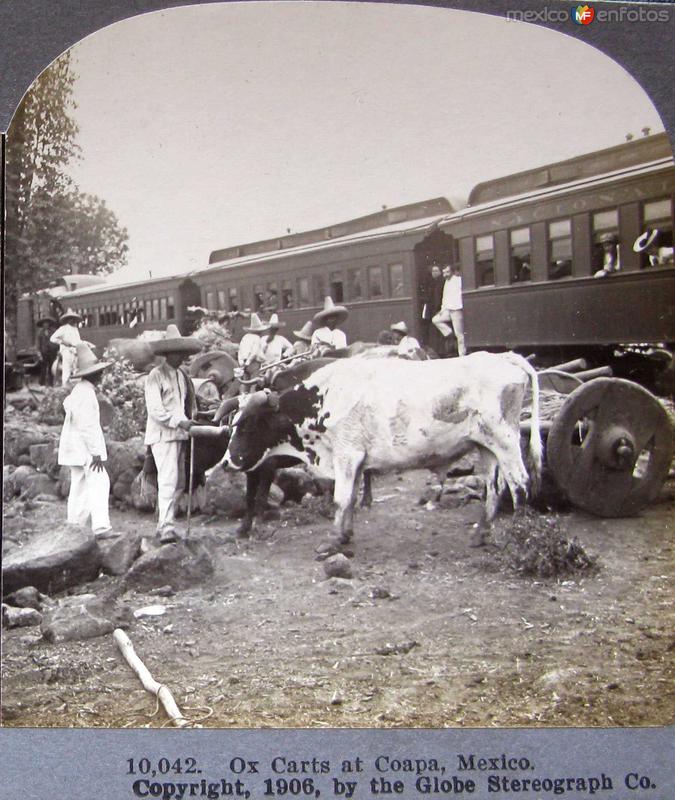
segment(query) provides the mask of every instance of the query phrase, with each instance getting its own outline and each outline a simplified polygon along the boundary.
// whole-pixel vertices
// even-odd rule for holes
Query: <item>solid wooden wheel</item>
[[[569,395],[553,422],[548,438],[546,460],[555,480],[574,505],[599,516],[608,517],[630,516],[637,513],[656,497],[668,474],[673,454],[673,429],[665,409],[652,394],[635,383],[623,379],[599,378],[582,385]]]

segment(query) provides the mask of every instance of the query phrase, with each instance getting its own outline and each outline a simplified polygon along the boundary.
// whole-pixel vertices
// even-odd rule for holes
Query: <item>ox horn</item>
[[[213,418],[213,422],[217,423],[230,413],[239,407],[239,398],[237,395],[236,397],[225,399],[220,405]]]
[[[238,419],[239,423],[256,411],[268,405],[274,410],[278,410],[279,406],[278,396],[269,390],[260,390],[251,394],[246,402]]]

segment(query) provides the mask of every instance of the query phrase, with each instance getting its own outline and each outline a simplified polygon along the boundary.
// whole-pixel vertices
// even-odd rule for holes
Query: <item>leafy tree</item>
[[[68,166],[81,157],[76,140],[78,128],[72,114],[76,107],[73,97],[74,74],[71,67],[69,54],[65,54],[39,76],[26,94],[13,119],[7,135],[6,172],[5,297],[9,332],[15,328],[14,310],[21,294],[34,292],[67,273],[107,273],[126,262],[127,231],[120,227],[114,214],[101,199],[80,192],[69,175]]]

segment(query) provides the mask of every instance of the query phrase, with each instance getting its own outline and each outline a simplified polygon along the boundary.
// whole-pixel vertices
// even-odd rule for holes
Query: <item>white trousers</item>
[[[76,358],[76,354],[70,348],[62,347],[60,348],[62,375],[62,386],[66,386],[68,383],[72,372],[75,366]]]
[[[466,349],[464,332],[463,309],[454,310],[446,309],[442,309],[432,318],[432,322],[445,338],[447,337],[454,331],[457,340],[458,352],[460,356],[466,355]],[[452,327],[447,323],[452,322]]]
[[[67,504],[67,520],[69,524],[86,525],[91,516],[91,527],[94,532],[110,529],[110,524],[108,504],[110,488],[109,476],[106,470],[94,471],[88,466],[70,466],[71,476],[70,489]]]
[[[157,468],[157,491],[158,519],[157,528],[160,532],[166,528],[172,528],[174,524],[176,504],[184,490],[185,485],[184,466],[184,441],[165,441],[150,445]]]

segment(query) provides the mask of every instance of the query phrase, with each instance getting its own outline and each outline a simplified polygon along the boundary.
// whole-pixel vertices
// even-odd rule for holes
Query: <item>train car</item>
[[[471,193],[468,207],[440,222],[439,229],[452,236],[462,266],[466,332],[470,349],[513,349],[538,352],[562,361],[571,354],[609,359],[619,345],[662,344],[672,348],[675,341],[673,302],[675,295],[675,266],[673,262],[673,200],[675,192],[675,169],[668,136],[659,134],[559,163],[479,184]],[[658,229],[659,258],[635,251],[634,245],[642,233]],[[617,271],[603,273],[603,260],[607,249],[613,248]]]
[[[481,183],[472,190],[467,208],[455,211],[444,197],[392,208],[327,227],[212,251],[204,268],[176,276],[116,285],[79,286],[60,295],[60,302],[79,311],[84,319],[83,337],[102,347],[114,337],[135,336],[147,329],[162,330],[172,321],[186,334],[195,322],[188,309],[197,305],[214,312],[256,311],[265,316],[277,311],[288,332],[298,328],[321,308],[326,295],[351,310],[344,327],[349,341],[372,341],[393,323],[403,319],[416,337],[435,347],[440,342],[435,330],[421,316],[429,294],[430,264],[454,262],[462,265],[468,349],[514,349],[561,361],[581,354],[603,363],[621,346],[664,345],[672,349],[675,339],[672,299],[675,293],[675,267],[672,260],[675,169],[667,134],[656,134],[599,151]],[[667,254],[658,260],[632,248],[639,236],[658,228],[660,250]],[[600,278],[606,252],[604,241],[612,241],[616,270]],[[41,313],[38,307],[31,308],[33,323]],[[247,320],[239,318],[235,339]]]

